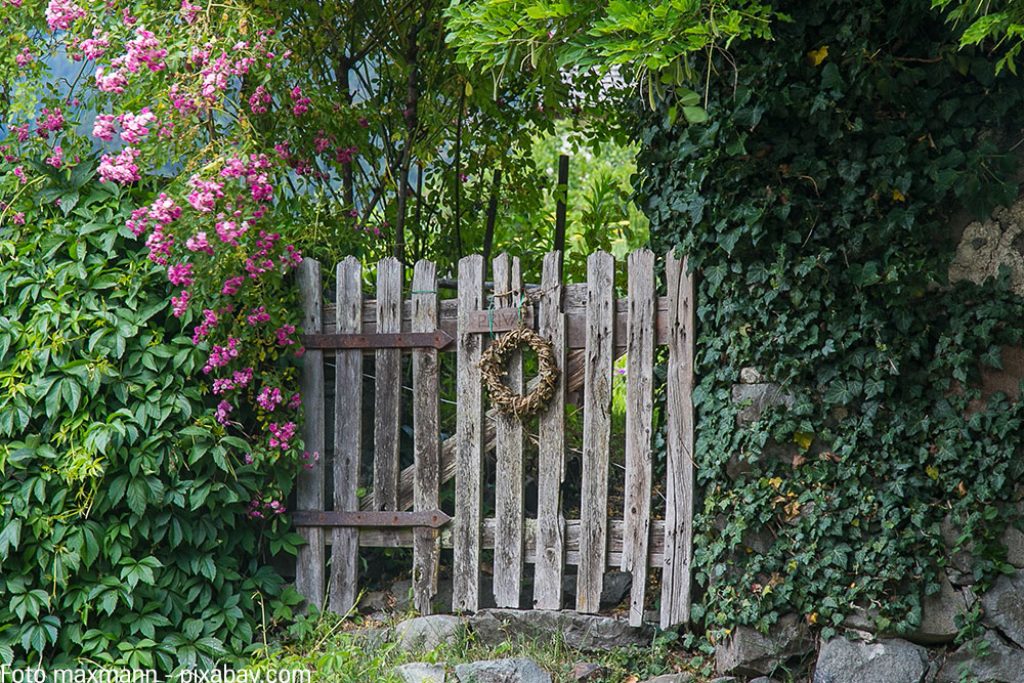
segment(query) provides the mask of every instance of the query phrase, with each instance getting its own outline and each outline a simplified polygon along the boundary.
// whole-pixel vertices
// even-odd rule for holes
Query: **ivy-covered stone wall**
[[[816,3],[779,2],[792,21],[779,23],[773,42],[751,43],[714,59],[708,86],[708,123],[671,125],[668,109],[646,113],[638,190],[657,250],[678,246],[698,271],[697,474],[702,496],[697,505],[695,575],[702,593],[692,616],[720,640],[741,625],[767,630],[786,615],[827,639],[853,624],[878,633],[907,634],[922,630],[928,600],[967,588],[982,595],[1000,575],[1016,572],[1007,553],[1006,534],[1019,522],[1024,480],[1024,413],[1015,381],[983,385],[1022,344],[1024,309],[1015,271],[991,266],[980,276],[949,277],[958,244],[949,217],[962,213],[1003,226],[1018,195],[1016,146],[1024,129],[1024,78],[995,71],[993,55],[957,48],[955,30],[920,1],[849,3],[836,0]],[[952,615],[941,640],[973,636],[983,609]]]

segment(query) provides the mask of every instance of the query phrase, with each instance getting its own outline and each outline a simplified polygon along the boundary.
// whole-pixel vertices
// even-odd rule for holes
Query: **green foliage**
[[[960,39],[961,46],[970,46],[984,43],[1002,52],[996,66],[997,73],[1004,67],[1017,74],[1016,60],[1024,44],[1024,3],[1019,0],[1001,0],[981,2],[971,2],[964,0],[931,0],[932,7],[945,11],[947,19],[963,29]]]
[[[168,671],[180,665],[202,665],[243,652],[254,640],[254,595],[279,596],[283,581],[259,561],[264,539],[285,547],[295,542],[278,521],[264,529],[247,518],[247,505],[269,484],[289,488],[291,466],[260,470],[240,463],[248,448],[217,424],[195,376],[206,358],[170,314],[168,284],[123,225],[137,197],[91,179],[91,166],[85,162],[71,171],[38,177],[28,188],[40,201],[20,226],[7,214],[0,223],[0,664],[71,664],[89,662]]]
[[[690,670],[709,676],[713,670],[707,650],[692,657],[680,649],[678,635],[673,632],[658,633],[646,647],[634,646],[610,649],[602,652],[583,652],[568,646],[558,633],[547,639],[512,634],[507,641],[496,645],[486,645],[477,641],[469,630],[462,630],[456,637],[434,649],[405,651],[387,637],[384,624],[325,613],[300,618],[287,628],[280,639],[269,643],[255,652],[247,668],[253,671],[309,669],[316,672],[315,679],[327,683],[346,683],[363,680],[378,683],[398,683],[403,679],[394,672],[396,667],[412,662],[423,662],[445,666],[451,679],[455,665],[466,662],[516,657],[533,659],[557,681],[575,680],[571,669],[580,662],[594,663],[603,668],[603,674],[593,679],[597,683],[629,683],[680,670]]]
[[[614,67],[624,66],[639,79],[648,73],[647,87],[653,89],[662,76],[668,81],[692,74],[689,61],[693,55],[730,46],[731,41],[771,36],[770,21],[774,15],[770,4],[756,0],[659,0],[655,2],[628,0],[453,0],[447,11],[450,42],[456,45],[460,61],[491,74],[497,83],[509,72],[516,72],[526,64],[540,82],[564,79],[564,70],[605,72]]]
[[[963,529],[957,546],[972,542],[983,582],[1007,567],[1000,532],[1017,519],[1024,407],[998,394],[980,401],[980,366],[998,364],[1002,345],[1021,345],[1023,304],[1003,279],[980,286],[945,282],[952,246],[948,218],[959,204],[980,214],[1017,198],[1010,134],[1020,130],[1024,83],[996,71],[985,56],[956,50],[953,29],[915,3],[776,3],[793,21],[776,26],[776,42],[748,42],[736,57],[736,73],[711,83],[707,125],[671,126],[666,108],[649,116],[643,135],[641,196],[657,251],[678,244],[700,271],[698,303],[697,474],[705,496],[696,521],[696,578],[706,592],[693,614],[712,628],[744,623],[765,627],[784,612],[798,611],[829,636],[855,604],[879,608],[879,627],[903,630],[920,620],[920,597],[935,592],[948,556],[939,527],[947,516]],[[770,407],[753,425],[739,425],[730,389],[744,366],[754,366],[794,398],[792,408]],[[715,59],[712,69],[732,71],[733,66]]]
[[[609,251],[622,260],[628,252],[646,245],[648,238],[647,219],[633,201],[631,179],[636,170],[635,155],[639,149],[634,145],[617,144],[613,141],[600,142],[573,130],[570,121],[559,121],[552,133],[534,136],[527,162],[536,174],[535,191],[540,194],[539,206],[515,201],[513,196],[499,205],[494,238],[494,252],[505,251],[523,258],[524,278],[529,282],[540,282],[541,254],[552,249],[557,201],[562,191],[567,201],[565,276],[567,281],[585,282],[587,256],[597,250]],[[557,182],[558,157],[564,153],[570,155],[568,188],[559,188]]]

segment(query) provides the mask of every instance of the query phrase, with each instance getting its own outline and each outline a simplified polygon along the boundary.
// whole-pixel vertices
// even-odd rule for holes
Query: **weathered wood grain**
[[[398,493],[401,416],[400,394],[402,382],[400,349],[376,350],[375,357],[374,470],[373,490],[378,510],[394,511],[398,509]],[[401,263],[391,256],[378,262],[377,283],[377,333],[401,333],[402,291],[403,279]]]
[[[438,352],[434,349],[418,349],[413,352],[413,416],[415,472],[414,487],[414,509],[418,511],[434,510],[439,508],[440,444],[439,419],[439,385]],[[413,574],[414,608],[421,614],[430,614],[437,587],[440,554],[439,533],[436,529],[420,528],[415,531]],[[436,265],[430,261],[422,260],[415,264],[411,294],[413,309],[412,332],[434,332],[437,322]]]
[[[456,469],[456,512],[454,526],[453,580],[453,612],[475,612],[479,604],[480,530],[482,497],[483,435],[484,418],[481,375],[479,365],[482,343],[481,335],[464,333],[457,336],[457,406],[455,463]],[[459,323],[465,323],[470,312],[483,309],[483,258],[478,255],[463,257],[459,262]]]
[[[362,438],[362,353],[358,350],[336,351],[333,484],[334,511],[359,511],[358,493]],[[358,530],[349,528],[336,528],[331,531],[332,541],[328,605],[330,610],[338,614],[347,614],[355,604],[358,591]],[[348,257],[336,266],[336,328],[342,332],[354,332],[361,328],[362,296],[361,263],[353,257]]]
[[[687,263],[670,253],[666,258],[666,275],[670,316],[669,359],[667,373],[666,440],[667,462],[666,486],[665,553],[663,570],[660,620],[662,628],[688,623],[691,599],[692,525],[694,494],[694,459],[693,367],[695,336],[693,275],[687,274]]]
[[[583,387],[584,371],[583,353],[580,349],[567,353],[563,383],[567,392],[577,392]],[[456,474],[456,449],[457,439],[455,434],[441,442],[441,484],[448,483]],[[400,478],[400,495],[399,506],[401,510],[409,510],[413,507],[414,466],[410,466],[402,470]],[[495,444],[495,435],[494,422],[498,412],[491,408],[486,414],[483,431],[484,441],[484,453],[493,451]],[[367,511],[375,509],[373,492],[370,492],[360,500],[360,509]],[[527,392],[536,387],[536,377],[527,382]]]
[[[413,547],[415,533],[409,529],[365,529],[360,529],[360,546],[365,547],[400,548]],[[578,565],[580,561],[580,543],[581,521],[577,519],[564,520],[564,560],[566,565]],[[626,523],[620,519],[610,519],[608,528],[609,542],[607,561],[607,569],[619,568],[622,558],[622,546]],[[663,562],[664,520],[654,520],[651,527],[652,535],[647,564],[652,567],[661,567]],[[524,526],[524,562],[536,563],[539,532],[537,520],[526,519]],[[481,548],[486,550],[494,548],[496,523],[493,517],[482,520]],[[440,542],[443,548],[453,548],[454,532],[450,525],[441,532]]]
[[[629,311],[626,371],[626,415],[625,460],[626,474],[623,518],[626,524],[621,569],[632,574],[629,620],[631,625],[638,626],[643,622],[651,509],[652,479],[651,445],[653,405],[653,325],[655,294],[654,281],[654,254],[648,250],[638,250],[628,257],[628,277]]]
[[[523,458],[524,432],[522,423],[514,416],[499,414],[496,418],[496,456],[495,511],[497,525],[493,566],[493,582],[494,596],[497,607],[518,608],[521,589],[523,564],[522,554],[523,536]],[[512,259],[504,252],[493,260],[494,306],[502,308],[512,308],[523,302],[522,280],[519,258]],[[506,366],[507,372],[504,382],[519,394],[523,393],[523,355],[517,352],[511,355]]]
[[[614,260],[609,253],[598,251],[588,257],[588,303],[587,308],[586,365],[584,385],[584,420],[582,466],[580,563],[577,581],[576,611],[583,613],[596,613],[599,609],[607,551],[607,505],[610,444],[614,317]]]
[[[586,322],[586,283],[571,283],[563,285],[563,311],[566,316],[566,344],[571,351],[585,348]],[[620,298],[615,303],[615,346],[617,355],[625,352],[626,332],[628,321],[628,302],[626,298]],[[439,301],[439,328],[454,337],[457,331],[457,300],[447,299]],[[659,346],[668,342],[668,301],[666,297],[658,297],[655,318],[655,341]],[[376,331],[376,302],[372,299],[364,301],[363,322],[363,333],[369,334]],[[326,333],[333,333],[333,304],[325,304]],[[543,292],[541,286],[527,290],[527,295],[532,304],[536,305]],[[403,311],[403,329],[408,329],[411,322],[411,304],[407,301]],[[480,319],[472,321],[479,328]],[[489,320],[490,316],[483,312],[484,319]],[[454,351],[454,347],[448,347],[447,351]],[[502,320],[496,319],[494,323],[499,324]]]
[[[561,488],[565,474],[564,431],[566,371],[565,318],[561,309],[562,288],[560,255],[556,252],[550,252],[544,257],[542,275],[542,295],[539,301],[539,333],[552,342],[560,372],[557,388],[549,405],[540,415],[538,421],[539,435],[537,485],[537,548],[534,581],[534,605],[535,609],[558,610],[562,609],[562,580],[565,558],[565,521],[561,511]]]
[[[325,429],[324,373],[322,352],[310,350],[304,354],[300,382],[300,391],[305,408],[303,438],[307,451],[319,454],[324,452]],[[306,528],[299,531],[306,543],[298,551],[296,566],[296,590],[311,604],[322,610],[324,602],[325,545],[323,529]],[[297,275],[303,315],[303,331],[310,333],[322,332],[322,284],[320,264],[316,260],[307,258],[299,266]],[[301,510],[322,510],[324,502],[324,467],[322,462],[313,460],[311,469],[300,469],[297,480],[297,507]]]

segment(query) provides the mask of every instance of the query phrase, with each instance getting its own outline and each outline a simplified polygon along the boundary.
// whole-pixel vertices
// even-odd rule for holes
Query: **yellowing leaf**
[[[902,192],[897,189],[893,189],[892,194],[893,201],[900,202],[906,202],[906,197]]]
[[[801,432],[799,431],[794,434],[792,441],[796,444],[803,450],[807,450],[810,446],[813,440],[813,434],[811,433]]]
[[[937,467],[933,465],[926,466],[926,472],[927,476],[933,480],[937,480],[939,476],[939,471]]]
[[[829,55],[829,45],[824,45],[816,50],[813,50],[807,53],[807,57],[812,66],[819,66]]]
[[[807,622],[812,625],[816,624],[818,620],[818,612],[813,612],[807,616]]]
[[[779,489],[782,483],[782,479],[779,477],[774,477],[768,480],[769,485],[775,490]]]

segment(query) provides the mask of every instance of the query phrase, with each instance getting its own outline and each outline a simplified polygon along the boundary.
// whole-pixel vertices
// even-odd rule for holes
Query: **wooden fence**
[[[402,264],[388,257],[377,265],[375,298],[364,298],[361,264],[351,257],[336,266],[336,304],[324,304],[320,264],[307,258],[300,269],[306,351],[301,386],[306,414],[304,437],[308,451],[325,452],[325,352],[334,358],[333,452],[299,475],[295,523],[306,540],[297,561],[297,588],[309,601],[344,614],[357,600],[359,547],[413,547],[413,605],[428,614],[436,594],[442,546],[452,548],[453,612],[473,612],[479,608],[482,551],[493,549],[493,599],[499,607],[562,610],[563,577],[569,564],[577,566],[575,611],[597,613],[606,570],[613,567],[632,573],[629,619],[634,626],[643,622],[650,576],[660,567],[660,623],[663,628],[687,622],[689,613],[693,493],[693,281],[681,259],[665,256],[665,296],[656,296],[654,253],[643,249],[628,256],[628,297],[615,300],[613,256],[600,251],[588,257],[587,284],[562,284],[560,253],[546,254],[540,286],[523,287],[519,260],[501,254],[493,261],[493,296],[486,297],[483,257],[468,256],[459,261],[456,300],[439,300],[435,264],[424,260],[415,264],[408,300],[403,299],[404,277]],[[478,360],[491,337],[521,324],[531,325],[554,344],[561,373],[555,398],[531,425],[487,409]],[[624,475],[612,501],[621,501],[621,514],[609,513],[613,364],[624,352],[627,356]],[[654,352],[657,345],[668,346],[665,416],[667,449],[662,504],[653,505],[652,418],[654,410]],[[582,466],[578,518],[568,519],[562,491],[566,470],[565,401],[583,405]],[[456,427],[453,435],[442,440],[439,422],[439,353],[456,353]],[[412,355],[412,424],[414,464],[400,468],[402,353]],[[373,435],[362,434],[364,354],[374,353]],[[372,479],[362,500],[358,497],[363,439],[373,437]],[[524,380],[521,356],[510,362],[506,382],[518,389],[532,387]],[[535,517],[525,515],[523,482],[527,473],[536,483]],[[440,510],[439,490],[455,477],[454,516]],[[525,564],[533,564],[532,606],[520,604]],[[531,472],[524,473],[524,444],[528,430],[536,437]],[[483,490],[494,485],[493,517],[484,517]],[[495,451],[494,481],[484,481],[485,455]],[[334,500],[325,501],[325,478],[329,477]]]

